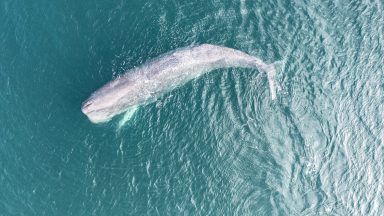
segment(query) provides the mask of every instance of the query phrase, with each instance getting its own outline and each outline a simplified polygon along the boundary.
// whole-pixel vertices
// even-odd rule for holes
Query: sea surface
[[[287,0],[87,0],[0,0],[0,216],[104,215],[384,215],[384,4],[382,0],[327,0],[323,1]],[[271,100],[267,77],[262,71],[236,68],[215,70],[168,93],[140,109],[121,129],[117,128],[121,115],[104,124],[92,124],[81,111],[81,104],[94,90],[128,70],[171,50],[204,43],[209,43],[239,49],[277,66],[277,100]]]

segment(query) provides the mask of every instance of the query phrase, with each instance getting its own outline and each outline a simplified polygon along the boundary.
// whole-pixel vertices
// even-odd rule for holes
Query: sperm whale
[[[208,44],[201,45],[182,48],[171,51],[140,66],[133,69],[129,70],[119,77],[106,84],[96,91],[86,100],[82,104],[82,112],[88,117],[91,122],[96,123],[107,122],[116,115],[125,112],[131,108],[150,103],[163,94],[170,91],[175,88],[210,71],[221,68],[237,67],[244,68],[256,68],[267,73],[272,101],[276,96],[274,79],[275,73],[275,69],[273,64],[267,64],[258,58],[250,55],[241,51],[226,47]]]

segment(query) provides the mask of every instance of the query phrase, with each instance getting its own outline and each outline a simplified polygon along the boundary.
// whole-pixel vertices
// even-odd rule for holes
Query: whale
[[[240,68],[254,68],[266,72],[269,81],[270,93],[272,100],[276,99],[275,78],[275,69],[274,64],[266,64],[260,59],[256,57],[235,49],[217,45],[207,44],[202,44],[193,46],[181,48],[168,52],[139,66],[129,70],[124,73],[92,93],[82,104],[81,110],[88,118],[93,123],[100,123],[107,122],[115,116],[124,112],[129,113],[129,119],[132,115],[132,111],[137,109],[137,107],[151,103],[164,94],[206,73],[217,69],[237,67]]]

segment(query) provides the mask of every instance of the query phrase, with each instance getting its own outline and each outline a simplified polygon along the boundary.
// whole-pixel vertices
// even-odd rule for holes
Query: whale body
[[[92,94],[82,105],[82,112],[88,117],[91,122],[96,123],[107,122],[113,117],[128,110],[133,107],[146,104],[155,100],[160,96],[185,83],[215,69],[232,67],[251,68],[256,68],[267,73],[269,82],[271,98],[275,99],[276,95],[274,79],[275,71],[273,64],[267,64],[256,57],[234,49],[221,46],[206,44],[196,46],[181,48],[167,53],[136,68],[129,70],[119,77],[106,84]]]

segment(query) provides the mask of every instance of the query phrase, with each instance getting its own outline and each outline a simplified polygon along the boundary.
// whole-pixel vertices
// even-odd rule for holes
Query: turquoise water
[[[384,67],[384,5],[382,1],[307,1],[303,0],[285,1],[226,1],[155,1],[121,0],[99,1],[1,0],[0,8],[0,215],[384,215]],[[247,69],[216,70],[165,95],[152,104],[142,107],[122,129],[116,130],[120,117],[106,124],[94,125],[80,112],[81,103],[96,89],[125,71],[161,54],[176,48],[202,43],[211,43],[235,48],[256,56],[269,63],[280,61],[276,77],[279,87],[276,101],[271,100],[266,75],[258,71]]]

